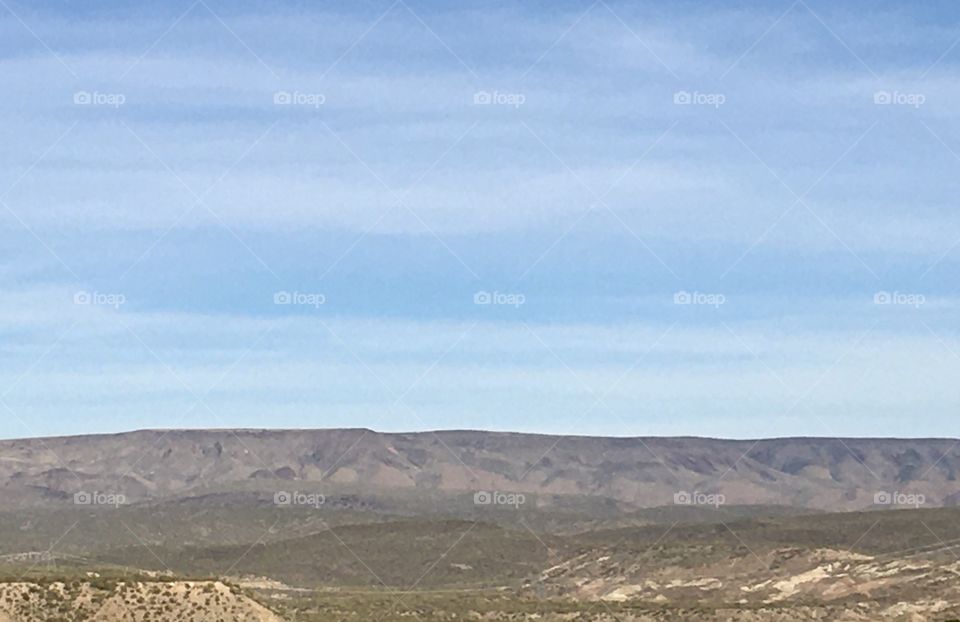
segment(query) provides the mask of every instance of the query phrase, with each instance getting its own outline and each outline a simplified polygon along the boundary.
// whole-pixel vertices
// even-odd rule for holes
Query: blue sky
[[[3,2],[0,9],[0,416],[0,438],[114,431],[148,427],[371,427],[384,430],[487,428],[572,434],[760,436],[956,436],[960,347],[956,325],[960,221],[956,208],[960,163],[957,14],[948,3],[630,3],[422,3],[406,1],[332,4],[190,1],[143,7],[127,3]]]

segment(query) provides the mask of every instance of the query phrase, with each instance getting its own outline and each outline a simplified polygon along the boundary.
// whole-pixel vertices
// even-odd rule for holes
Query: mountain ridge
[[[716,439],[701,437],[599,437],[456,430],[382,433],[362,428],[287,429],[283,428],[142,430],[113,434],[0,440],[0,491],[25,501],[68,498],[80,490],[120,490],[130,499],[154,499],[228,490],[283,490],[295,485],[344,489],[361,495],[384,492],[413,498],[431,494],[462,495],[479,491],[511,491],[535,497],[540,504],[559,499],[607,499],[637,509],[675,504],[675,494],[710,493],[715,501],[737,505],[765,504],[833,511],[875,508],[875,495],[908,492],[933,507],[960,503],[958,439],[934,439],[790,437],[763,439]]]

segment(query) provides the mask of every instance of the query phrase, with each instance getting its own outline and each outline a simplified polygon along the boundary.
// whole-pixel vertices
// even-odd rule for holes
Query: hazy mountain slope
[[[639,508],[671,505],[677,491],[721,493],[726,504],[781,504],[832,510],[869,508],[878,492],[922,493],[926,505],[953,505],[957,497],[960,455],[951,439],[837,439],[793,438],[752,441],[693,438],[595,438],[464,431],[388,434],[356,429],[338,430],[254,430],[140,431],[125,434],[0,441],[0,488],[10,503],[71,500],[76,491],[114,491],[123,493],[129,501],[231,490],[295,490],[313,483],[363,491],[390,491],[394,493],[461,493],[467,498],[476,490],[516,491],[538,496],[542,504],[553,494],[601,497]]]

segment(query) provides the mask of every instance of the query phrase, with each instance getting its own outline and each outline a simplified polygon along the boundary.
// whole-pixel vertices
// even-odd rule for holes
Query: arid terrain
[[[960,619],[960,520],[952,440],[793,439],[730,441],[690,438],[605,439],[471,432],[384,434],[360,430],[277,431],[213,430],[7,441],[0,443],[0,470],[4,508],[0,515],[0,620],[307,620],[943,620]]]

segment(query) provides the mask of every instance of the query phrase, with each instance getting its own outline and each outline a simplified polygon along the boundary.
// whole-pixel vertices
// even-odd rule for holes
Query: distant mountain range
[[[920,505],[933,507],[956,505],[960,495],[960,442],[952,439],[788,438],[757,440],[725,440],[690,437],[584,437],[474,431],[383,433],[363,429],[243,430],[148,430],[117,434],[0,441],[0,491],[7,507],[70,501],[80,492],[117,493],[132,502],[253,491],[328,490],[411,499],[471,498],[478,493],[513,492],[542,508],[563,507],[597,501],[625,510],[677,505],[776,505],[834,511]],[[477,503],[488,501],[481,493]]]

